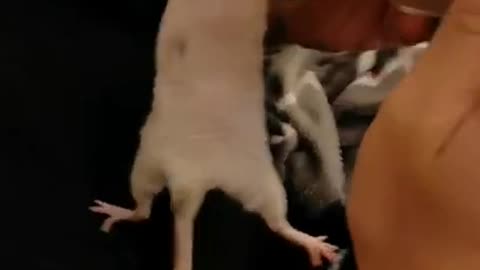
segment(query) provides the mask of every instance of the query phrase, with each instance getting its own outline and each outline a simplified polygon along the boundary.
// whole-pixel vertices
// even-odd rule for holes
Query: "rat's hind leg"
[[[199,183],[192,182],[188,188],[180,188],[172,187],[171,192],[172,200],[171,204],[174,215],[174,224],[175,235],[174,246],[174,270],[192,270],[193,260],[194,223],[195,219],[204,199],[205,192],[200,190],[200,188],[194,186]]]
[[[136,208],[132,210],[109,204],[99,200],[95,200],[96,206],[90,207],[90,210],[97,213],[108,215],[108,218],[102,224],[101,230],[108,233],[115,222],[126,220],[136,222],[144,220],[149,218],[154,197],[159,192],[165,187],[165,179],[157,170],[153,170],[141,163],[137,159],[132,169],[131,178],[131,192],[136,204]]]
[[[322,257],[324,257],[331,262],[335,261],[337,257],[336,250],[339,248],[325,242],[327,237],[324,236],[314,237],[300,231],[291,226],[287,219],[287,206],[286,193],[279,179],[265,179],[265,181],[271,181],[265,186],[263,194],[258,194],[263,197],[259,201],[260,203],[254,208],[248,209],[257,212],[265,221],[270,229],[289,241],[305,248],[309,255],[311,263],[314,267],[322,265]]]

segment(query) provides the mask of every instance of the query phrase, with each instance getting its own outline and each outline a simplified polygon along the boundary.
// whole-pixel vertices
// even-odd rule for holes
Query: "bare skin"
[[[480,223],[480,212],[478,197],[480,171],[476,161],[480,158],[478,143],[480,134],[478,102],[480,85],[479,62],[475,57],[480,49],[480,2],[475,0],[394,0],[397,4],[417,8],[436,15],[448,14],[436,36],[429,51],[421,60],[414,71],[392,94],[383,105],[374,123],[366,134],[357,161],[347,212],[358,264],[359,270],[402,269],[420,270],[429,269],[449,270],[458,269],[480,269],[480,239],[477,234]],[[291,26],[286,38],[314,48],[331,48],[335,50],[388,46],[391,40],[382,38],[381,32],[359,23],[364,31],[348,32],[348,39],[342,35],[329,41],[330,29],[335,29],[339,24],[324,28],[320,9],[324,1],[317,1],[317,10],[311,0],[300,3],[308,12],[289,7],[280,12],[285,22]],[[395,22],[388,25],[401,25],[400,29],[406,30],[421,40],[427,38],[425,25],[430,19],[417,13],[416,18],[402,15],[401,23]],[[349,1],[337,1],[339,7]],[[450,9],[444,10],[450,3],[454,2]],[[356,1],[362,6],[367,1]],[[322,19],[311,19],[316,16]]]
[[[308,252],[312,266],[320,266],[324,258],[330,261],[336,260],[336,247],[327,243],[325,236],[310,236],[292,227],[286,219],[287,207],[285,190],[271,160],[264,120],[263,57],[263,39],[267,24],[267,0],[227,0],[219,1],[173,0],[168,2],[157,43],[157,76],[155,82],[153,108],[141,133],[141,142],[131,174],[131,191],[136,203],[136,208],[132,210],[121,208],[98,200],[91,210],[108,216],[101,229],[108,232],[115,222],[122,220],[137,221],[149,218],[153,197],[164,188],[169,188],[172,199],[171,203],[175,221],[174,270],[192,270],[192,257],[194,221],[208,191],[217,188],[239,201],[246,210],[260,215],[271,229],[289,241],[302,247]]]
[[[478,199],[480,169],[477,163],[480,158],[478,139],[480,135],[480,102],[480,63],[476,58],[480,49],[480,2],[475,0],[455,0],[434,39],[429,50],[418,63],[414,71],[391,95],[385,102],[377,118],[365,137],[358,157],[347,212],[360,270],[433,269],[443,270],[464,269],[480,269],[480,238],[478,232],[480,224],[480,206]]]

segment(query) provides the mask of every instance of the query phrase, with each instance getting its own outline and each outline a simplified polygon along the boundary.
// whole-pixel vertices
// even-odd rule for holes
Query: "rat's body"
[[[264,114],[264,95],[262,71],[263,47],[263,38],[267,25],[267,0],[210,0],[206,1],[188,0],[169,0],[157,42],[157,73],[152,110],[141,132],[141,142],[131,175],[131,192],[137,204],[136,210],[128,210],[100,202],[91,210],[110,215],[102,228],[107,231],[118,220],[140,220],[149,218],[153,197],[164,188],[169,188],[172,198],[172,208],[175,218],[175,270],[191,270],[194,220],[207,192],[217,188],[242,203],[246,210],[259,214],[271,229],[293,242],[306,248],[314,265],[321,264],[321,255],[333,260],[335,247],[323,242],[325,238],[309,236],[291,227],[286,219],[287,206],[286,195],[269,152]]]

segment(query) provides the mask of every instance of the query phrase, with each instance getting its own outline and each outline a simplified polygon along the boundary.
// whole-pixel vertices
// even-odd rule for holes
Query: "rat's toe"
[[[98,213],[107,215],[116,219],[127,219],[132,216],[134,212],[132,210],[121,207],[120,207],[96,200],[95,202],[98,206],[93,206],[89,208],[92,211]]]
[[[117,220],[113,219],[115,218],[109,217],[111,218],[107,218],[103,223],[101,227],[101,231],[106,232],[104,233],[108,233],[110,232],[113,225]]]

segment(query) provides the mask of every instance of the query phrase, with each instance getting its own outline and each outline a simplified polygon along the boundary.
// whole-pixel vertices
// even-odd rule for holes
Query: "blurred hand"
[[[480,203],[479,199],[480,181],[480,167],[477,163],[480,159],[480,63],[477,59],[480,51],[480,0],[454,0],[452,6],[434,38],[429,50],[420,60],[415,69],[387,99],[380,110],[376,119],[367,133],[360,149],[354,174],[351,192],[347,208],[348,219],[360,270],[433,269],[437,270],[480,269]]]

